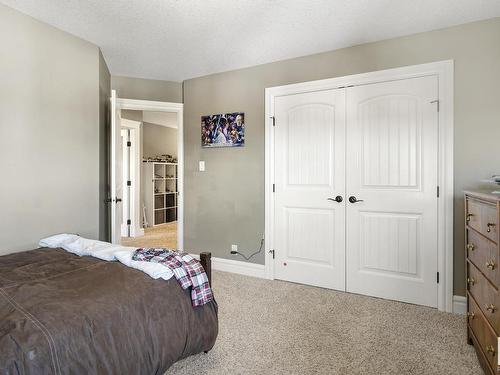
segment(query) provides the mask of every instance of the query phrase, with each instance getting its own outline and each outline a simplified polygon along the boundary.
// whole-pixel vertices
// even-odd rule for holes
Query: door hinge
[[[440,195],[440,188],[441,187],[437,186],[437,196],[439,199]]]
[[[273,126],[274,128],[276,124],[275,117],[273,116],[271,116]]]
[[[131,181],[129,181],[131,180],[127,181],[127,186],[131,186]]]
[[[272,250],[268,250],[270,251],[268,252],[272,254],[272,258],[275,259],[275,250],[274,249],[270,249]]]
[[[275,184],[273,184],[273,194],[275,191]]]
[[[131,141],[127,141],[127,147],[131,147]]]
[[[437,283],[439,283],[439,272],[437,272]]]
[[[131,221],[129,218],[127,221],[127,225],[131,225]]]
[[[435,103],[438,105],[436,106],[438,113],[440,110],[440,103],[439,99],[435,99],[437,100],[434,100],[430,102],[431,104]]]

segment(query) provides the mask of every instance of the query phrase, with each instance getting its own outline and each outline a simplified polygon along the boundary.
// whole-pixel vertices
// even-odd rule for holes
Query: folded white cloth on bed
[[[123,248],[123,251],[117,251],[115,254],[116,259],[125,265],[129,267],[137,269],[142,271],[146,273],[150,276],[155,279],[161,278],[165,280],[169,279],[174,275],[172,271],[168,268],[161,264],[157,263],[131,260],[137,248]],[[156,267],[160,266],[161,268]]]
[[[79,237],[71,242],[63,244],[61,247],[67,251],[82,256],[87,255],[95,257],[103,260],[110,261],[114,261],[115,259],[114,253],[119,250],[120,250],[121,246],[119,245],[114,245],[106,242],[94,240]]]
[[[126,247],[101,241],[87,239],[74,234],[60,234],[45,238],[39,241],[39,246],[43,247],[58,248],[62,248],[67,251],[80,256],[92,256],[105,261],[113,261],[117,260],[127,266],[144,272],[154,279],[160,278],[166,280],[170,279],[174,275],[171,270],[158,263],[141,262],[132,260],[132,256],[137,248],[133,247]]]
[[[43,247],[60,248],[80,256],[93,256],[102,260],[111,261],[115,260],[114,254],[121,246],[100,241],[87,239],[73,234],[60,234],[40,240],[39,245]]]

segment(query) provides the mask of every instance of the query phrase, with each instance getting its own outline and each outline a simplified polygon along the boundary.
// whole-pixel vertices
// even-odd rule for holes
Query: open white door
[[[122,178],[122,146],[120,112],[117,107],[117,102],[116,91],[112,89],[111,104],[111,135],[110,139],[111,145],[110,149],[111,151],[111,190],[111,242],[119,244],[121,240],[122,206]]]

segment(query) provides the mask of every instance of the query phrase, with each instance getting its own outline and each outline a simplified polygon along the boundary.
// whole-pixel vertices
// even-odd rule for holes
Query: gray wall
[[[161,101],[181,103],[182,101],[182,83],[176,82],[153,80],[127,77],[117,76],[111,76],[111,88],[117,91],[117,96],[121,98],[144,100]]]
[[[249,252],[257,248],[264,229],[264,88],[274,86],[449,59],[455,60],[455,226],[454,289],[456,294],[464,295],[464,233],[462,189],[478,187],[478,180],[500,172],[499,142],[500,138],[500,18],[445,29],[403,37],[275,63],[188,80],[184,84],[185,119],[185,248],[191,251],[211,250],[216,257],[229,257],[230,243],[239,244],[241,250]],[[242,111],[246,114],[246,143],[244,148],[224,149],[201,149],[200,144],[200,115]],[[198,160],[206,160],[206,172],[197,172]],[[263,254],[253,260],[263,264]]]
[[[163,154],[168,154],[177,157],[177,129],[150,123],[143,123],[143,134],[142,132],[143,147],[142,152],[144,157],[150,157]]]
[[[110,79],[111,79],[109,71],[101,52],[99,50],[99,239],[107,241],[111,239],[110,234],[111,229],[110,227],[111,221],[110,205],[105,203],[105,199],[109,198],[110,190],[109,182],[110,178],[109,162],[110,142],[110,98],[111,94]]]
[[[0,160],[2,173],[0,187],[0,254],[35,248],[40,238],[59,232],[76,232],[91,238],[99,237],[100,132],[100,93],[99,48],[91,44],[4,6],[0,4],[0,45],[2,50],[0,60]],[[104,95],[106,83],[104,71],[101,88]]]

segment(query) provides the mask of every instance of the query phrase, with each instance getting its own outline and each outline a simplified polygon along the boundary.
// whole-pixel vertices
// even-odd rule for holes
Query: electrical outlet
[[[236,244],[232,244],[231,247],[231,251],[233,251],[237,252],[238,250],[238,246]]]

